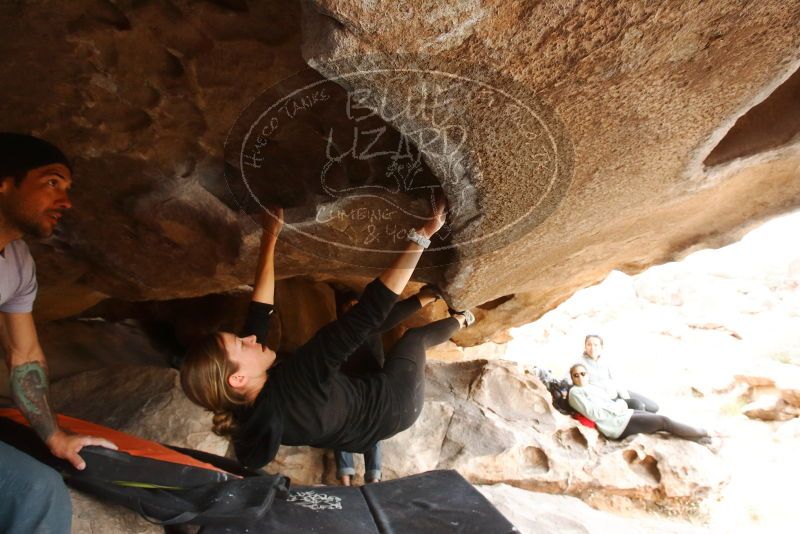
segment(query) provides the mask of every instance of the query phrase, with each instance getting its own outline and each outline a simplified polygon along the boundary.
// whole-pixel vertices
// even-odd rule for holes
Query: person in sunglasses
[[[568,400],[571,407],[595,423],[599,432],[610,439],[623,439],[631,435],[641,433],[650,434],[662,431],[684,439],[704,442],[711,438],[710,434],[704,429],[677,422],[665,416],[644,411],[630,409],[624,399],[612,398],[605,389],[590,382],[586,366],[578,362],[570,368],[570,376],[574,385],[569,391]]]

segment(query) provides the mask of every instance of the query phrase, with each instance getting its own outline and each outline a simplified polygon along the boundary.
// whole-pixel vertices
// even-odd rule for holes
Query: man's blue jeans
[[[56,471],[4,442],[0,441],[0,532],[7,534],[69,534],[71,530],[72,509],[70,497],[62,478]]]
[[[364,453],[365,467],[365,473],[364,477],[366,481],[379,481],[382,475],[381,470],[381,447],[379,441]],[[337,469],[337,478],[341,479],[344,475],[355,476],[355,471],[354,466],[353,453],[339,450],[335,450],[334,453]]]

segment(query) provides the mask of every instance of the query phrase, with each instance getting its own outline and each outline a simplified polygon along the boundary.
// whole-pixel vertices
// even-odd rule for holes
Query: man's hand
[[[282,207],[276,206],[271,206],[267,209],[270,211],[265,211],[262,216],[262,226],[265,236],[269,234],[277,238],[283,228],[284,222],[284,211]]]
[[[113,450],[117,450],[117,446],[113,443],[103,438],[89,436],[68,434],[60,430],[56,430],[45,442],[54,456],[69,461],[77,470],[83,470],[86,466],[85,462],[78,453],[85,446],[93,445],[105,447]]]

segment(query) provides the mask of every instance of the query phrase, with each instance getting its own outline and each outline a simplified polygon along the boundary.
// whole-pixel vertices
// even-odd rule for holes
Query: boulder
[[[55,383],[51,388],[54,408],[60,413],[100,424],[147,439],[171,445],[197,449],[224,456],[228,448],[228,441],[211,433],[211,415],[191,402],[182,392],[177,370],[158,367],[130,366],[114,366],[78,374]]]
[[[765,421],[784,421],[800,416],[800,410],[796,407],[789,405],[778,395],[762,395],[756,400],[747,404],[742,407],[742,413],[752,419],[759,419]]]
[[[459,257],[445,275],[446,287],[458,307],[471,306],[503,296],[514,296],[488,315],[495,318],[459,335],[459,344],[474,344],[487,339],[495,329],[530,322],[574,292],[602,279],[614,267],[631,273],[676,257],[690,247],[717,246],[738,236],[759,213],[766,217],[790,208],[782,198],[797,206],[797,181],[792,178],[800,155],[797,143],[798,119],[793,104],[799,84],[797,36],[785,33],[788,18],[797,23],[797,9],[777,0],[747,11],[721,1],[663,10],[633,2],[618,3],[613,10],[585,3],[569,7],[521,2],[460,2],[432,11],[421,1],[375,10],[365,1],[315,0],[304,5],[303,53],[308,62],[327,77],[340,78],[355,71],[391,72],[393,76],[365,74],[345,78],[349,87],[401,132],[434,131],[457,148],[444,155],[433,146],[424,156],[453,201],[470,205],[455,216],[453,243]],[[515,113],[498,98],[490,103],[471,96],[470,83],[508,91],[538,113],[538,150],[528,147],[524,135],[506,135],[527,125],[524,114]],[[436,107],[436,90],[459,102],[458,110],[414,114],[420,102]],[[762,21],[774,31],[774,37],[752,36],[739,17]],[[432,71],[454,73],[459,84],[439,83]],[[569,166],[574,161],[565,190],[555,169]],[[448,175],[443,160],[460,162],[458,176]],[[442,124],[457,125],[467,141],[461,143]],[[481,237],[489,235],[497,248],[482,246]],[[551,179],[549,189],[539,186],[544,175]],[[732,216],[730,205],[742,206],[742,211]],[[534,160],[545,163],[539,168],[529,167]],[[498,128],[497,116],[508,119]],[[510,237],[522,226],[519,239]]]
[[[489,341],[478,345],[462,347],[451,341],[449,341],[428,349],[427,356],[428,360],[448,362],[454,362],[480,359],[489,360],[501,359],[505,353],[507,346],[503,343],[497,343]]]
[[[257,223],[237,212],[242,199],[234,197],[224,177],[223,152],[224,137],[245,105],[268,87],[305,66],[298,49],[299,7],[272,1],[242,10],[233,3],[211,2],[198,6],[116,5],[89,1],[68,5],[49,3],[0,6],[0,19],[9,30],[6,53],[14,60],[3,63],[3,75],[15,80],[2,88],[3,97],[20,113],[6,122],[4,129],[36,133],[57,143],[73,160],[76,187],[73,196],[75,207],[54,238],[34,247],[41,284],[36,315],[46,320],[73,315],[108,296],[133,300],[198,296],[234,288],[251,278],[258,244]],[[31,41],[31,30],[46,23],[60,36]],[[42,91],[41,74],[50,90]],[[294,256],[289,250],[282,257]]]
[[[794,387],[785,387],[787,388],[782,388],[780,392],[781,398],[784,402],[796,408],[800,408],[800,388]]]
[[[744,405],[741,409],[742,413],[752,419],[757,419],[765,421],[785,421],[800,416],[800,390],[798,386],[800,382],[800,374],[793,368],[781,363],[769,362],[769,365],[761,366],[761,373],[736,374],[728,386],[719,391],[736,396]]]
[[[41,282],[36,314],[42,321],[72,316],[108,297],[130,301],[187,298],[228,291],[252,280],[260,226],[250,215],[272,200],[286,203],[288,224],[276,254],[279,276],[312,275],[340,281],[374,276],[387,261],[386,249],[403,245],[406,230],[424,216],[432,190],[443,186],[453,210],[438,250],[426,254],[416,280],[440,283],[457,309],[508,299],[480,313],[480,323],[456,337],[460,345],[475,345],[506,328],[529,322],[616,267],[629,273],[675,258],[691,248],[721,245],[755,222],[798,205],[795,89],[798,83],[798,1],[769,0],[742,6],[722,1],[664,7],[627,0],[610,9],[592,4],[463,1],[431,9],[423,2],[387,4],[377,11],[368,1],[317,0],[300,5],[273,0],[253,3],[234,2],[112,3],[81,0],[67,4],[47,1],[2,3],[0,23],[6,30],[0,99],[7,103],[3,129],[33,132],[58,143],[75,162],[74,205],[52,238],[32,246]],[[312,88],[323,81],[330,93],[312,92],[282,111],[292,119],[270,137],[260,175],[246,184],[235,182],[243,166],[235,146],[225,151],[225,139],[236,139],[261,103],[276,103],[298,85]],[[380,77],[325,83],[350,56],[392,71]],[[446,73],[443,78],[399,77],[415,66]],[[350,102],[368,126],[353,140]],[[434,85],[446,77],[460,85]],[[335,194],[359,189],[367,195]]]

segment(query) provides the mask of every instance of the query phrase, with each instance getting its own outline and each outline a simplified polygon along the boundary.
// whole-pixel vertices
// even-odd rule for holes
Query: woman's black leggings
[[[387,354],[383,371],[388,377],[392,392],[393,418],[397,425],[394,431],[396,433],[409,428],[419,416],[424,405],[426,349],[447,341],[461,327],[457,319],[450,317],[424,326],[409,329]]]
[[[660,431],[664,431],[679,437],[686,439],[695,439],[705,437],[708,435],[705,430],[696,428],[685,424],[674,421],[665,416],[642,411],[634,411],[628,424],[618,439],[623,439],[631,435],[640,433],[651,434]]]
[[[639,411],[646,411],[652,413],[658,412],[659,408],[658,404],[654,401],[638,393],[629,390],[630,399],[624,399],[629,408]]]

